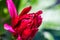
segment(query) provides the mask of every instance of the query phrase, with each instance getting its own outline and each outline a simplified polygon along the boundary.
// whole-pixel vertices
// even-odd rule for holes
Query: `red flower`
[[[17,40],[32,40],[32,39],[38,30],[38,27],[41,25],[42,21],[41,15],[42,11],[41,10],[35,13],[27,13],[30,11],[31,7],[32,6],[24,8],[22,12],[21,11],[20,15],[17,15],[17,13],[14,3],[13,4],[12,0],[6,0],[8,9],[11,17],[11,22],[12,20],[11,25],[11,26],[7,24],[4,24],[4,29],[10,31],[13,35],[17,37]]]

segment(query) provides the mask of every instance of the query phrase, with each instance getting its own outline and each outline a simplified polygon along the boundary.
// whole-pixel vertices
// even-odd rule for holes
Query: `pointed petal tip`
[[[30,9],[33,7],[29,6]]]
[[[41,15],[43,12],[41,9],[40,11]]]
[[[6,2],[8,9],[9,13],[11,17],[11,18],[15,18],[17,15],[17,11],[15,6],[12,0],[6,0]]]
[[[4,24],[4,29],[7,30],[8,30],[8,25],[6,24]]]
[[[36,13],[39,15],[43,13],[42,10],[40,10]]]
[[[10,25],[6,24],[4,24],[4,29],[10,31],[11,32],[15,32]]]
[[[22,11],[19,16],[25,15],[26,14],[30,11],[32,7],[30,6],[26,7],[22,10]]]

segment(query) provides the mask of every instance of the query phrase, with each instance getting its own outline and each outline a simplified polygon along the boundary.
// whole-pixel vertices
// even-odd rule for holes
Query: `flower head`
[[[31,6],[24,8],[20,14],[19,16],[17,13],[16,8],[13,2],[11,1],[13,0],[6,0],[7,5],[8,9],[11,19],[11,26],[7,24],[4,24],[4,29],[10,31],[13,35],[17,37],[17,40],[32,40],[32,39],[38,30],[38,27],[41,25],[42,21],[41,15],[42,11],[41,10],[35,13],[27,13],[31,10]]]

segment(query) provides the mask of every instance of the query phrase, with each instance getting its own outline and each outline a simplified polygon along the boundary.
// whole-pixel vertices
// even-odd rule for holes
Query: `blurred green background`
[[[29,12],[37,12],[38,10],[42,10],[43,12],[42,16],[43,20],[43,21],[40,27],[39,26],[39,31],[38,32],[33,39],[34,40],[60,40],[60,0],[13,0],[14,3],[17,9],[18,13],[20,13],[24,7],[32,5],[30,6],[32,6],[32,10]],[[5,30],[4,29],[3,27],[4,23],[9,23],[10,25],[10,18],[8,10],[6,4],[6,0],[0,0],[0,40],[15,40],[13,36],[12,37],[11,33]]]

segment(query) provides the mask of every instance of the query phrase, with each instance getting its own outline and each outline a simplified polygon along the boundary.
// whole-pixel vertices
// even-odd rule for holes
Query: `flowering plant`
[[[4,29],[10,31],[17,39],[15,40],[32,40],[32,39],[38,30],[38,27],[41,25],[42,21],[41,15],[42,11],[41,10],[35,13],[27,13],[31,10],[31,6],[24,8],[20,14],[19,16],[17,13],[16,8],[12,0],[6,0],[7,5],[9,13],[10,13],[11,20],[11,24],[12,25],[4,24]]]

